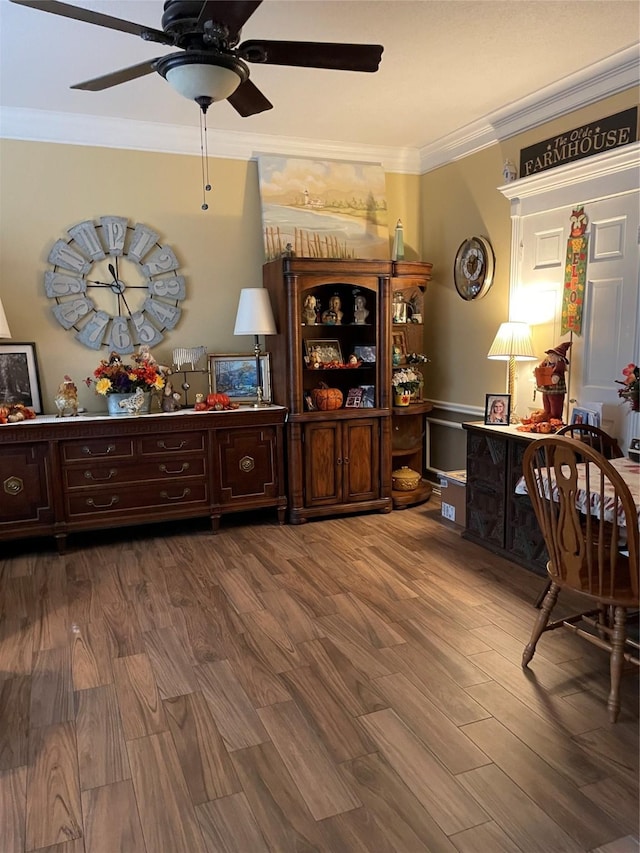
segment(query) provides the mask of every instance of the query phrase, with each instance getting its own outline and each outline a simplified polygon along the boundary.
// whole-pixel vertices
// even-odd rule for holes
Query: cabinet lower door
[[[342,438],[343,452],[343,501],[350,502],[372,500],[380,497],[380,450],[379,419],[358,419],[342,422],[343,434]]]
[[[331,505],[341,502],[344,462],[342,451],[342,422],[335,420],[309,423],[304,425],[303,437],[304,445],[304,468],[305,472],[304,503],[306,507]]]
[[[36,443],[32,445],[0,446],[0,533],[27,536],[29,532],[46,531],[53,528],[54,517],[51,475],[49,466],[48,447],[46,443]]]

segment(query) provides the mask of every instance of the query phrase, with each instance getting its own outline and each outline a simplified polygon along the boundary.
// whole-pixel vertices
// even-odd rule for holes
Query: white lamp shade
[[[169,83],[178,93],[191,100],[201,97],[208,97],[214,102],[224,100],[237,89],[241,81],[240,76],[232,69],[216,65],[200,64],[183,64],[166,71],[166,78]]]
[[[6,339],[11,338],[11,334],[5,312],[0,298],[0,338]]]
[[[234,335],[272,335],[277,333],[276,327],[268,292],[265,288],[241,288],[234,331]]]
[[[533,344],[531,330],[528,324],[523,322],[506,322],[501,324],[488,353],[488,359],[507,361],[513,357],[516,361],[535,360],[536,356],[533,350]]]

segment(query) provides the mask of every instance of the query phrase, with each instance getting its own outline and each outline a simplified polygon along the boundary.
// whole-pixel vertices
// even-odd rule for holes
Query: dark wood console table
[[[462,536],[538,574],[546,575],[547,552],[528,496],[515,494],[515,487],[522,474],[522,458],[529,442],[536,439],[538,435],[519,432],[512,426],[497,427],[476,423],[466,423],[462,425],[467,432],[466,528]]]
[[[83,416],[71,418],[40,417],[32,421],[0,426],[0,540],[51,535],[56,538],[59,550],[63,550],[68,532],[123,526],[181,518],[210,517],[214,533],[218,528],[222,514],[275,506],[280,523],[284,523],[286,508],[284,467],[282,451],[286,408],[275,406],[218,412],[196,413],[192,411],[131,417]]]

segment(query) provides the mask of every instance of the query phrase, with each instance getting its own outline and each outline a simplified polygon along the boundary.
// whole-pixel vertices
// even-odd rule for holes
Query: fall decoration
[[[330,388],[325,382],[321,382],[319,387],[315,389],[310,393],[314,404],[318,410],[324,411],[333,410],[341,408],[343,401],[343,394],[338,388]]]

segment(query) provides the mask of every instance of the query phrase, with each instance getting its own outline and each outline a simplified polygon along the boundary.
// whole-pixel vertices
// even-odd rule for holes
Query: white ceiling
[[[385,47],[379,72],[372,74],[251,65],[251,79],[274,104],[273,111],[243,119],[226,102],[212,106],[208,116],[209,129],[319,141],[421,149],[544,88],[638,43],[640,36],[640,4],[635,0],[340,0],[266,0],[243,27],[242,40],[253,38],[378,43]],[[0,106],[106,117],[191,127],[199,125],[198,107],[178,96],[157,73],[98,93],[72,91],[68,86],[172,51],[168,48],[144,42],[134,36],[52,15],[0,0]],[[160,29],[163,0],[74,0],[74,4]]]

